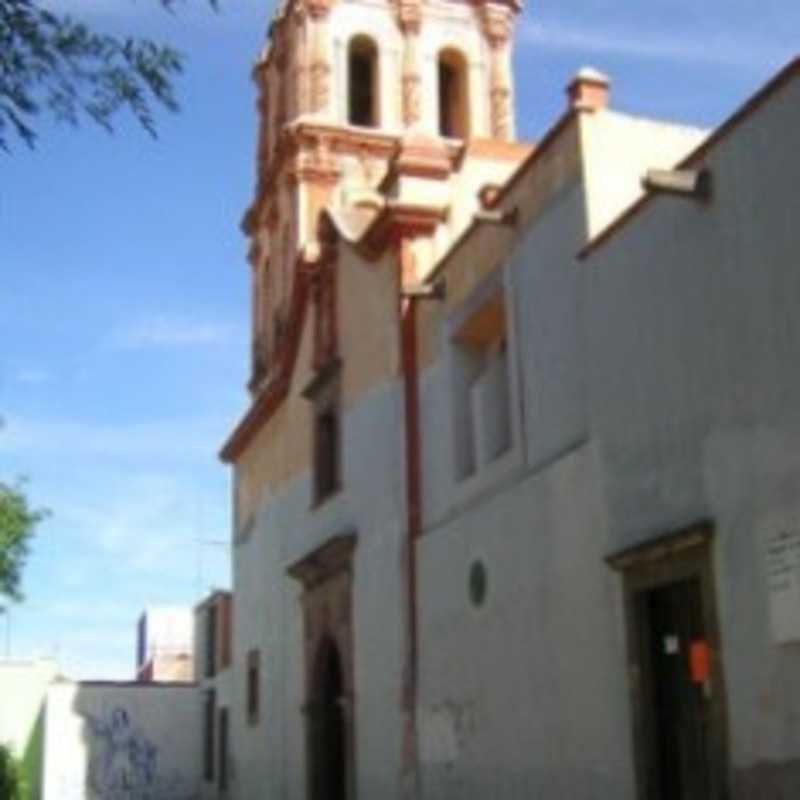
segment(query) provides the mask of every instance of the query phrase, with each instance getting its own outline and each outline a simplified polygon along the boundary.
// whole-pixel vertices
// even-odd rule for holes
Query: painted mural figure
[[[158,777],[158,748],[132,725],[128,713],[124,708],[116,707],[106,719],[87,714],[83,715],[93,738],[92,752],[87,780],[88,787],[98,800],[155,800],[161,795]]]

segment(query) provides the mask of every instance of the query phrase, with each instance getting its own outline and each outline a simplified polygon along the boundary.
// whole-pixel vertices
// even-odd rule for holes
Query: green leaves
[[[31,509],[19,483],[13,486],[0,483],[0,597],[4,596],[12,600],[20,600],[22,596],[20,590],[22,568],[29,551],[29,543],[36,526],[46,515],[47,511]]]
[[[12,139],[19,138],[31,147],[36,139],[35,122],[37,115],[46,113],[61,121],[76,125],[84,116],[111,132],[113,120],[121,110],[128,110],[151,135],[156,135],[154,108],[158,106],[174,112],[178,107],[172,82],[182,71],[182,55],[171,47],[144,39],[120,38],[95,31],[68,15],[60,15],[41,7],[38,0],[0,0],[0,148],[8,150]],[[181,0],[157,0],[165,9],[172,10]],[[211,0],[212,7],[216,8],[216,0]]]
[[[22,772],[20,763],[14,756],[9,746],[0,743],[0,798],[7,800],[21,800],[22,796]]]

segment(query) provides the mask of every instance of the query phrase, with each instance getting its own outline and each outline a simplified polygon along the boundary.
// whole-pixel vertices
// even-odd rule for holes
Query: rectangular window
[[[209,678],[214,676],[216,672],[217,634],[218,627],[217,622],[217,610],[216,603],[213,603],[207,607],[206,620],[205,662],[205,677]]]
[[[453,407],[455,472],[458,480],[466,479],[507,451],[511,444],[511,424],[506,312],[503,294],[500,289],[467,318],[456,331],[453,337]]]
[[[211,783],[214,779],[215,730],[216,708],[216,698],[214,690],[208,690],[204,692],[204,710],[203,717],[204,721],[203,736],[204,780]]]
[[[257,724],[259,719],[260,705],[260,655],[258,650],[252,650],[248,653],[247,664],[247,698],[246,696],[248,723],[251,725]]]
[[[342,481],[341,452],[341,444],[340,383],[339,379],[340,363],[338,359],[333,359],[317,369],[309,384],[302,391],[302,396],[309,401],[311,406],[312,446],[311,460],[312,464],[312,506],[317,506],[340,490]]]
[[[318,504],[340,488],[340,476],[339,472],[340,458],[340,439],[338,407],[332,404],[324,408],[315,410],[314,435],[314,469],[315,499]]]

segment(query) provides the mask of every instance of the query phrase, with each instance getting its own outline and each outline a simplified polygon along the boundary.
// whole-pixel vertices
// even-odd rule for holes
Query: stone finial
[[[591,67],[584,67],[576,75],[568,85],[566,90],[569,100],[569,104],[572,109],[579,110],[597,111],[608,107],[609,103],[611,82],[608,76]]]

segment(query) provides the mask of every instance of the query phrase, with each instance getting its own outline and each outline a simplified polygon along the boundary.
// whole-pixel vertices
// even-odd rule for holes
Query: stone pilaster
[[[294,38],[295,42],[294,57],[294,82],[296,102],[296,111],[299,116],[309,111],[309,62],[307,37],[309,28],[308,19],[304,11],[299,10],[294,17]]]
[[[307,7],[311,23],[311,46],[309,72],[310,70],[310,111],[323,114],[330,110],[330,89],[331,65],[328,20],[330,8],[330,0],[309,0]]]
[[[512,98],[511,59],[510,42],[513,22],[512,13],[506,6],[485,5],[483,9],[483,29],[490,48],[490,101],[492,138],[511,141],[515,135],[513,121]]]
[[[409,128],[416,126],[420,123],[422,114],[422,85],[419,58],[419,39],[422,15],[420,4],[418,0],[402,0],[398,9],[398,22],[404,37],[402,76],[402,114],[403,124]]]

